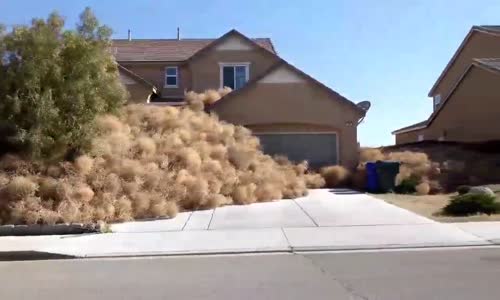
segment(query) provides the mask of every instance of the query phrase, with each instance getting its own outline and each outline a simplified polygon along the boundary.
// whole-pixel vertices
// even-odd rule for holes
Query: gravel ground
[[[456,194],[450,194],[428,195],[424,196],[396,194],[389,193],[391,194],[373,194],[372,196],[383,200],[391,204],[395,205],[440,222],[462,222],[485,221],[500,221],[500,214],[490,215],[478,215],[463,217],[440,216],[439,213],[443,207],[447,205],[451,196]],[[499,195],[500,195],[500,185],[490,185],[489,187]]]

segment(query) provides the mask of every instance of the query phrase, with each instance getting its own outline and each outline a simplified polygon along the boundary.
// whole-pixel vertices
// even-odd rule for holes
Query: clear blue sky
[[[134,38],[175,38],[177,25],[181,27],[181,35],[186,38],[205,37],[217,37],[234,28],[251,37],[270,37],[283,58],[353,101],[369,100],[373,103],[364,123],[359,128],[359,139],[362,145],[374,146],[392,144],[394,139],[390,131],[423,120],[430,114],[432,105],[426,94],[472,25],[487,24],[500,24],[500,1],[438,0],[417,1],[407,0],[320,0],[297,1],[293,0],[182,0],[170,1],[162,0],[121,1],[15,0],[0,0],[0,22],[8,24],[27,24],[32,17],[46,17],[54,8],[66,17],[67,24],[72,26],[85,6],[90,6],[102,22],[112,27],[117,38],[125,38],[130,27]]]

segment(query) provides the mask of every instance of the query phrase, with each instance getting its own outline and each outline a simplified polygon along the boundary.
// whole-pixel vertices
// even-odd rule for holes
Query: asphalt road
[[[111,259],[23,261],[13,262],[0,262],[0,299],[38,299],[42,300],[69,299],[201,299],[205,300],[218,299],[379,299],[387,300],[420,299],[500,299],[500,248],[479,249],[379,252],[320,254],[277,254],[267,255],[215,256]]]

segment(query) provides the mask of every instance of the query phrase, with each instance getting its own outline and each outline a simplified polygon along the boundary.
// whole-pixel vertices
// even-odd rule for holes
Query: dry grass
[[[106,115],[96,119],[97,135],[92,142],[92,149],[72,162],[62,162],[48,166],[40,166],[8,155],[1,161],[0,196],[6,200],[0,202],[0,218],[2,223],[38,223],[120,221],[141,218],[168,216],[173,217],[180,211],[210,208],[231,204],[243,204],[302,196],[307,193],[307,187],[321,187],[325,181],[317,174],[309,173],[306,163],[296,165],[284,159],[277,161],[261,152],[259,142],[248,129],[219,121],[217,117],[203,112],[203,104],[215,103],[222,94],[210,91],[203,94],[187,94],[188,102],[198,103],[185,108],[132,105],[125,107],[119,117]]]
[[[28,197],[33,196],[38,188],[37,184],[30,179],[26,177],[22,176],[15,176],[5,187],[5,194],[8,200],[13,201],[21,200]]]
[[[384,160],[386,156],[382,153],[380,149],[374,148],[361,148],[360,151],[360,163],[373,162],[380,160]]]
[[[197,111],[202,110],[205,105],[209,105],[213,104],[232,91],[230,87],[225,87],[218,90],[209,89],[203,93],[198,93],[191,91],[185,94],[185,100],[193,110]]]
[[[325,179],[326,185],[327,187],[331,188],[338,187],[346,183],[347,180],[349,179],[350,173],[347,169],[341,166],[328,166],[321,169],[320,173],[323,177]]]
[[[425,182],[421,182],[423,183],[418,184],[415,188],[417,195],[421,195],[420,196],[424,195],[428,195],[430,191],[430,187],[429,183]]]
[[[423,216],[433,219],[440,222],[462,222],[485,221],[496,221],[500,220],[500,214],[492,215],[479,215],[463,217],[452,217],[439,215],[440,211],[449,203],[451,194],[427,195],[423,196],[413,195],[387,194],[375,194],[371,196],[381,199],[389,203],[411,211]]]

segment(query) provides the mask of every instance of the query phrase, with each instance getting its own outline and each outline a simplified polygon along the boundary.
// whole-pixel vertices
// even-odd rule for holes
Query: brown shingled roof
[[[112,46],[112,52],[115,56],[118,62],[129,61],[170,61],[175,62],[180,61],[184,61],[188,59],[200,50],[201,50],[217,39],[214,39],[134,39],[130,41],[126,39],[114,39]],[[252,41],[272,53],[276,54],[272,43],[269,38],[256,38]]]

